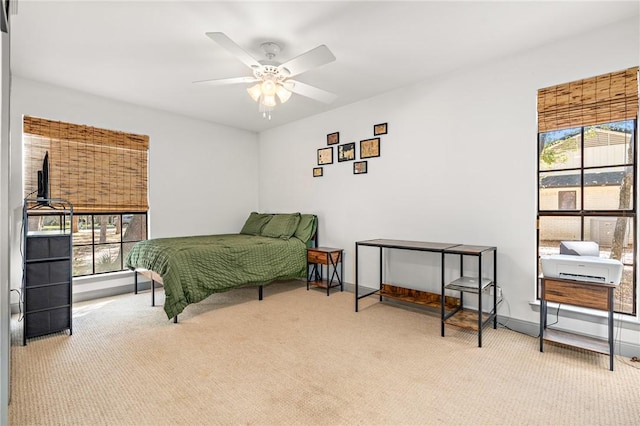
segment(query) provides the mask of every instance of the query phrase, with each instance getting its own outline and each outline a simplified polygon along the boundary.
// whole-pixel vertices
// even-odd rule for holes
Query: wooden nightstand
[[[337,248],[321,247],[307,248],[307,270],[309,273],[307,277],[307,290],[309,290],[311,283],[317,286],[322,287],[327,289],[327,296],[329,296],[330,288],[340,286],[340,291],[343,291],[343,268],[342,264],[343,256],[343,249]],[[327,270],[327,277],[325,282],[323,279],[323,265],[325,265]],[[309,272],[309,265],[313,266]],[[341,264],[338,272],[338,264]],[[336,281],[334,284],[334,278]]]

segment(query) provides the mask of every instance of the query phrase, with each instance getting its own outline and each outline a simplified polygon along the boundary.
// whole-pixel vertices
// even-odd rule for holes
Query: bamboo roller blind
[[[111,212],[142,212],[148,210],[147,183],[147,162],[149,142],[148,136],[127,133],[39,118],[25,116],[23,120],[25,163],[25,196],[37,190],[37,171],[41,169],[45,152],[49,151],[49,168],[50,198],[60,198],[68,200],[73,204],[76,213]]]
[[[559,85],[538,90],[538,133],[569,128],[586,126],[637,118],[638,112],[638,66],[628,69]]]

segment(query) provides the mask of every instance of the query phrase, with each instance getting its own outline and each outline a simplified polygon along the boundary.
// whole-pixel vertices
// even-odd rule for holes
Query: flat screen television
[[[42,170],[38,171],[38,178],[37,199],[50,199],[49,186],[49,173],[48,150],[44,157],[42,166]]]

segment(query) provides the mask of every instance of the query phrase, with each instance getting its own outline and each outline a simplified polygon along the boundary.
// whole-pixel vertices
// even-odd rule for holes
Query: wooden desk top
[[[371,239],[373,240],[368,240],[356,242],[357,245],[388,248],[392,248],[414,250],[440,252],[444,251],[447,249],[460,245],[460,244],[432,242],[414,241],[403,240],[383,239]]]

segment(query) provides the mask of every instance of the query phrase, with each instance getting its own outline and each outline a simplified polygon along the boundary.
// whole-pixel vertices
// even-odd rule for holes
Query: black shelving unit
[[[27,339],[68,330],[72,335],[72,236],[73,208],[71,202],[61,199],[25,199],[23,207],[23,283],[22,287],[24,316],[23,321],[23,345],[26,345]],[[54,223],[45,227],[33,226],[40,221]]]

